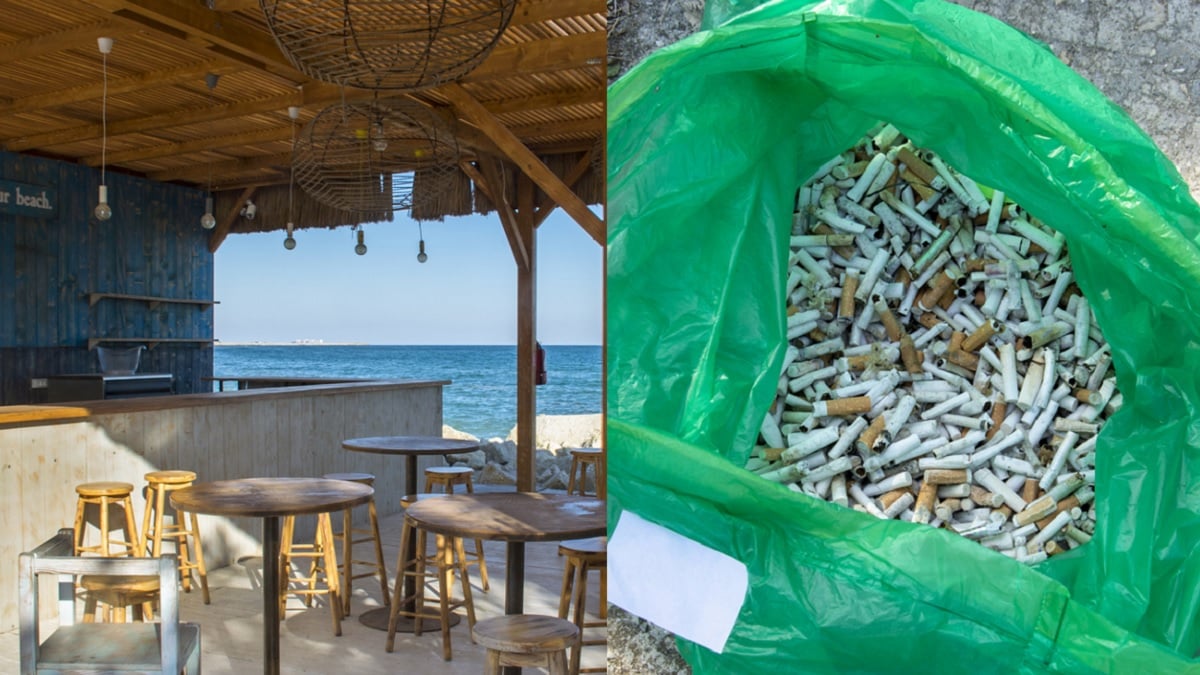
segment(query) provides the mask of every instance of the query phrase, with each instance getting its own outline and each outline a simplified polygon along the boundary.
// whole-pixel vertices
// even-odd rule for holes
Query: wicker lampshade
[[[414,90],[456,80],[475,68],[492,49],[510,21],[517,0],[259,0],[269,28],[282,52],[300,71],[316,79],[359,88],[402,91]]]
[[[388,99],[369,103],[332,105],[320,113],[301,131],[293,153],[293,171],[298,185],[315,199],[325,204],[376,220],[389,219],[394,212],[409,209],[413,203],[414,186],[421,191],[421,198],[426,200],[437,193],[454,188],[459,156],[457,143],[448,127],[428,109],[408,99]]]

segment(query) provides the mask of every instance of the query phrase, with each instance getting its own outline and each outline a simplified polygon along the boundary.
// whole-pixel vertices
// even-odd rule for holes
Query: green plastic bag
[[[1040,44],[996,20],[939,0],[831,0],[820,2],[734,0],[706,17],[712,27],[652,55],[613,86],[609,93],[608,404],[610,527],[627,510],[745,563],[750,587],[723,654],[681,640],[684,657],[702,673],[1070,672],[1095,673],[1200,672],[1190,657],[1200,646],[1200,451],[1200,210],[1175,169],[1125,114]],[[1092,543],[1030,568],[943,531],[852,512],[770,484],[742,470],[771,400],[785,349],[784,289],[793,192],[820,164],[849,146],[881,119],[984,185],[995,186],[1067,237],[1076,277],[1109,341],[1125,407],[1106,424],[1097,447],[1097,529]]]

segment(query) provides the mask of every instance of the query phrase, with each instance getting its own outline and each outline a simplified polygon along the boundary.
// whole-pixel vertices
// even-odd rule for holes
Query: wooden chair
[[[491,618],[477,622],[472,632],[476,642],[487,649],[484,673],[488,675],[500,675],[502,666],[535,667],[547,667],[551,675],[568,675],[566,648],[574,643],[578,634],[578,628],[567,620],[547,616],[518,614]]]
[[[606,549],[607,537],[595,537],[587,539],[563,541],[558,548],[559,554],[565,556],[564,574],[558,614],[559,618],[568,619],[573,605],[574,613],[572,621],[580,631],[571,648],[569,670],[571,675],[577,675],[582,672],[607,672],[605,667],[580,669],[582,647],[607,645],[607,638],[585,638],[584,631],[588,628],[603,628],[607,626]],[[600,576],[600,590],[599,605],[597,609],[598,621],[586,621],[586,605],[588,576],[590,571],[598,571]]]
[[[335,532],[333,536],[341,541],[342,559],[341,593],[343,604],[343,614],[349,617],[351,600],[353,579],[378,576],[381,585],[383,604],[388,607],[391,601],[379,530],[376,505],[373,497],[367,502],[368,512],[368,526],[364,528],[354,528],[352,522],[352,509],[345,509],[343,513],[343,523],[341,532]],[[337,480],[345,480],[372,486],[376,477],[369,473],[329,473],[322,478]],[[354,559],[354,545],[373,542],[374,560]],[[356,574],[353,569],[355,564],[371,569]],[[363,535],[357,539],[355,535]]]
[[[200,629],[198,625],[178,622],[177,564],[173,555],[156,558],[106,558],[73,556],[74,531],[65,529],[33,550],[19,555],[18,607],[20,631],[20,675],[112,672],[171,675],[186,671],[187,675],[198,675],[201,671]],[[157,575],[161,589],[161,623],[75,623],[74,577],[83,575]],[[59,575],[60,597],[68,601],[60,604],[59,627],[43,641],[40,634],[38,611],[38,578],[40,574]]]

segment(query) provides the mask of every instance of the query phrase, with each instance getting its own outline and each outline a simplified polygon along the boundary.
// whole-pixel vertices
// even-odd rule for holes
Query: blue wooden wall
[[[85,295],[91,291],[206,300],[213,300],[213,255],[207,251],[207,233],[198,226],[205,199],[201,191],[110,173],[106,176],[114,217],[101,222],[92,215],[101,174],[95,169],[58,161],[0,152],[0,180],[42,186],[57,193],[56,214],[46,218],[0,213],[0,405],[35,402],[30,380],[56,374],[99,372],[96,354],[87,348],[89,338],[213,338],[213,309],[193,305],[162,303],[151,309],[148,303],[104,298],[91,307]],[[173,373],[177,394],[209,390],[199,379],[212,374],[212,344],[163,344],[143,353],[139,372]]]

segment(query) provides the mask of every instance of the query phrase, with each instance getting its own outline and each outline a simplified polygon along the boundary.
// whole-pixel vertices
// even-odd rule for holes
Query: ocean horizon
[[[397,345],[343,344],[307,341],[285,343],[217,343],[214,347],[214,376],[220,378],[251,377],[285,377],[450,380],[452,384],[443,389],[443,423],[481,438],[505,437],[516,424],[516,345]],[[537,415],[599,414],[601,410],[601,347],[597,345],[545,345],[548,383],[537,388]]]

